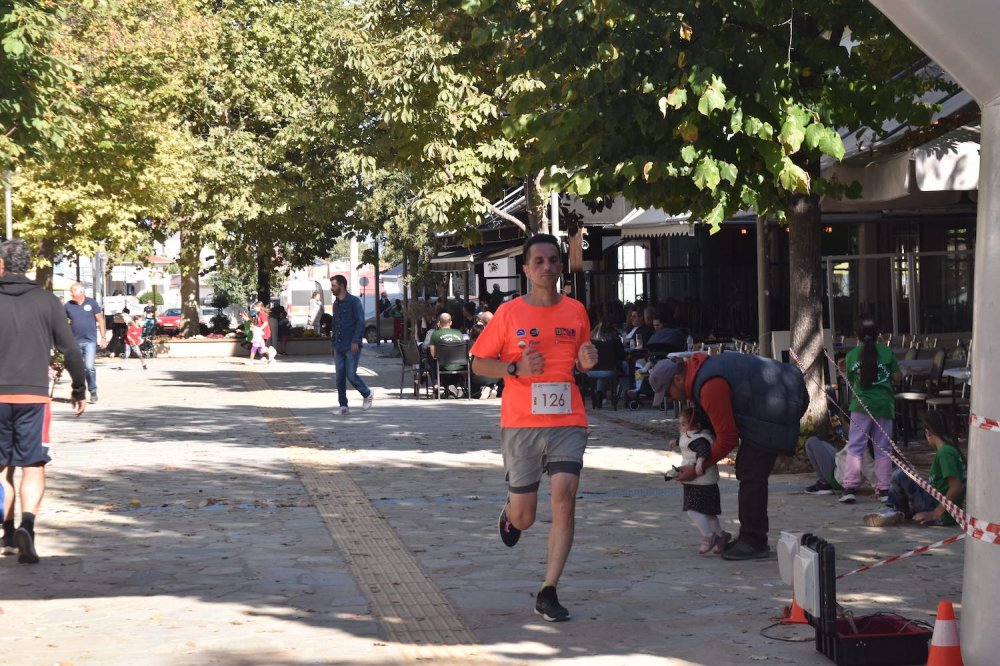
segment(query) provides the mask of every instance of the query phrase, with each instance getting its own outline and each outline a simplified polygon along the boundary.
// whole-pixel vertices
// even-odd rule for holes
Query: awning
[[[824,178],[847,184],[856,181],[862,185],[862,197],[858,199],[824,199],[821,206],[825,212],[850,212],[854,211],[923,208],[951,205],[961,200],[963,193],[978,191],[980,160],[980,125],[968,125],[956,129],[915,148],[906,151],[863,157],[859,156],[826,169],[823,173]]]
[[[632,238],[678,236],[693,236],[696,222],[691,221],[690,214],[672,216],[659,209],[648,209],[636,208],[615,225],[621,230],[621,239]]]
[[[461,248],[441,252],[430,260],[431,270],[435,272],[460,272],[470,270],[474,264],[474,255],[469,249]]]
[[[441,251],[438,255],[431,259],[431,270],[435,272],[461,272],[470,270],[476,265],[489,260],[515,256],[521,253],[524,241],[523,239],[513,239],[483,244],[470,249],[464,248],[454,248]]]

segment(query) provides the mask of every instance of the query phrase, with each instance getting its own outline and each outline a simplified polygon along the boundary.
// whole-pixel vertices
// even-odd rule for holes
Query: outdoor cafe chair
[[[426,372],[423,366],[420,350],[415,339],[411,339],[404,341],[399,341],[398,346],[402,361],[400,389],[400,398],[402,398],[405,379],[408,372],[412,375],[414,397],[419,398],[421,379],[425,379]]]
[[[921,406],[926,408],[928,399],[939,395],[941,381],[947,353],[942,349],[936,349],[930,373],[922,381],[912,376],[904,377],[904,383],[903,390],[895,394],[895,400],[897,404],[897,422],[902,444],[907,445],[911,434],[917,430],[916,425],[918,410]]]
[[[435,346],[436,355],[437,377],[435,392],[435,398],[439,398],[445,386],[442,382],[442,376],[452,376],[457,375],[464,376],[465,397],[471,400],[471,366],[468,351],[468,341],[464,340],[460,342],[438,342]],[[444,366],[451,366],[456,369],[445,369]]]

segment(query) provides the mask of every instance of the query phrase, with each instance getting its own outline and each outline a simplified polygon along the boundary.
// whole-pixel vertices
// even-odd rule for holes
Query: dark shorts
[[[48,449],[42,444],[45,421],[46,404],[12,404],[0,402],[0,466],[22,467],[48,463],[51,459],[48,454]]]

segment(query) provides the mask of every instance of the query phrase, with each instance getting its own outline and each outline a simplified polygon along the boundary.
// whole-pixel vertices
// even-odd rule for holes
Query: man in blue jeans
[[[335,299],[333,305],[332,346],[337,382],[338,395],[341,416],[349,414],[347,394],[347,380],[363,397],[362,410],[368,410],[373,405],[373,393],[358,376],[357,372],[365,323],[364,310],[360,299],[348,292],[347,279],[342,275],[336,275],[331,278],[331,291]]]
[[[75,283],[70,287],[71,299],[65,303],[66,314],[70,321],[70,327],[80,347],[86,369],[87,383],[90,394],[90,403],[96,403],[98,399],[95,362],[97,347],[103,349],[107,346],[105,320],[100,306],[94,299],[87,297],[81,284]]]

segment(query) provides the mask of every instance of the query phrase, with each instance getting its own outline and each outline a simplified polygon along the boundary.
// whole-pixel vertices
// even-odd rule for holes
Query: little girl
[[[687,408],[679,414],[680,433],[679,447],[684,465],[694,465],[698,477],[688,482],[684,482],[683,507],[704,538],[697,553],[704,554],[710,552],[721,553],[730,540],[732,535],[722,529],[718,517],[721,512],[721,501],[718,483],[720,473],[715,465],[705,468],[704,464],[710,455],[714,434],[709,430],[704,429],[694,408]]]
[[[126,333],[125,356],[126,360],[133,351],[142,365],[143,370],[147,369],[140,347],[143,329],[140,316],[138,315],[130,319]]]
[[[250,362],[255,361],[257,353],[260,353],[262,361],[268,358],[264,350],[264,328],[258,323],[254,322],[250,326],[251,337]]]
[[[839,501],[848,504],[855,503],[855,494],[860,483],[863,452],[870,438],[874,446],[874,455],[877,498],[883,502],[887,501],[893,464],[888,456],[895,412],[895,394],[893,383],[902,380],[900,368],[893,350],[876,342],[879,330],[872,315],[862,314],[857,321],[856,331],[859,344],[846,355],[845,362],[847,378],[850,383],[853,395],[850,405],[850,429],[842,483],[843,491]]]

